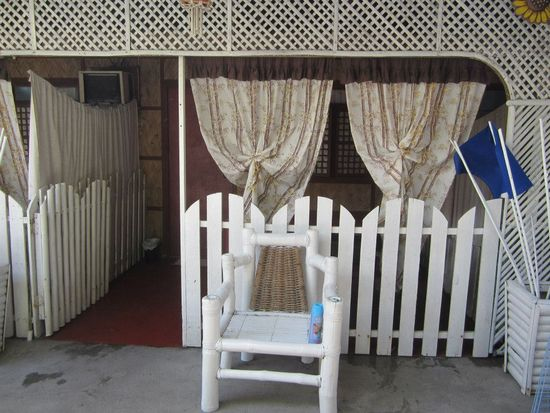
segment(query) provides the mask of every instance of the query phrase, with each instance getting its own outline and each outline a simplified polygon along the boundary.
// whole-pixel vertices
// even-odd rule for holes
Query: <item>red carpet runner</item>
[[[117,344],[128,344],[161,347],[181,347],[180,267],[164,263],[141,263],[124,274],[111,283],[108,294],[51,337],[53,339],[92,343]]]

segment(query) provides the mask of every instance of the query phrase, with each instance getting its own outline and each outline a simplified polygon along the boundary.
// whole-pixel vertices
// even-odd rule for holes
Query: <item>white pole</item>
[[[545,190],[545,194],[547,215],[547,222],[549,237],[550,239],[550,194],[548,168],[546,160],[545,137],[544,131],[544,127],[542,119],[539,119],[540,134],[541,140],[541,151],[543,170],[543,177]]]
[[[4,129],[0,129],[0,166],[4,155],[7,142],[7,139],[4,132]]]
[[[185,69],[185,57],[179,55],[178,60],[178,108],[179,130],[179,186],[180,208],[180,251],[181,273],[181,289],[182,333],[182,346],[186,346],[187,342],[187,324],[186,316],[187,312],[186,305],[186,285],[185,240],[185,221],[186,199],[186,139],[185,128],[186,124],[185,119],[185,103],[186,87],[185,80],[186,74]]]
[[[511,201],[513,212],[518,225],[518,232],[522,246],[522,250],[527,268],[527,273],[530,284],[533,284],[534,290],[537,297],[540,297],[539,286],[535,282],[535,277],[533,264],[529,246],[526,239],[526,231],[522,216],[521,206],[519,202],[514,180],[511,169],[503,134],[501,129],[498,129],[498,133],[500,144],[503,154],[506,168],[511,187],[513,198]],[[514,207],[514,202],[515,204],[515,210]]]
[[[508,257],[518,280],[524,286],[524,282],[522,278],[519,270],[498,225],[497,224],[481,191],[470,170],[458,145],[454,140],[450,140],[452,145],[459,156],[465,167],[467,173],[478,196],[497,235],[502,244],[506,254]]]

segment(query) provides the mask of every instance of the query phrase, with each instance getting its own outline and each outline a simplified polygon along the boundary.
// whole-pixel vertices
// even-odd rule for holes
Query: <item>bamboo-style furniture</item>
[[[337,388],[339,359],[341,347],[340,339],[342,324],[342,301],[337,292],[337,258],[318,255],[318,236],[316,231],[311,230],[304,234],[280,234],[256,233],[250,229],[243,229],[243,255],[224,254],[222,260],[224,281],[219,290],[202,298],[203,332],[202,369],[202,394],[201,407],[204,412],[213,412],[219,408],[219,379],[240,379],[283,382],[315,386],[319,388],[320,412],[325,413],[337,413]],[[322,299],[324,309],[323,320],[323,335],[321,344],[308,344],[309,314],[249,311],[256,261],[256,250],[263,246],[288,246],[305,248],[305,288],[309,305]],[[232,369],[230,355],[235,352],[240,352],[242,361],[250,361],[254,353],[302,357],[303,362],[309,362],[316,358],[320,359],[320,371],[318,375],[285,372]],[[242,285],[241,306],[246,311],[235,311],[235,269],[242,267]],[[318,288],[320,271],[324,273],[322,289]]]

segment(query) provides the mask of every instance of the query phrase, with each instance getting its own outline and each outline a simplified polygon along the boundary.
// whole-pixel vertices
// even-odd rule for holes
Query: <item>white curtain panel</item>
[[[116,173],[125,181],[133,171],[139,168],[139,146],[137,128],[137,102],[133,101],[127,104],[105,107],[94,107],[77,102],[34,73],[30,71],[31,87],[31,115],[29,161],[29,200],[33,197],[40,188],[53,184],[63,182],[74,185],[85,179],[98,179],[107,178]]]
[[[298,80],[242,81],[219,77],[190,79],[202,134],[211,155],[228,180],[244,190],[245,212],[253,201],[269,220],[279,208],[302,196],[314,169],[326,123],[333,81],[305,79]]]
[[[4,135],[7,139],[5,148],[0,166],[0,189],[19,203],[22,207],[26,207],[27,203],[28,180],[27,167],[22,139],[19,128],[12,89],[11,83],[4,80],[0,80],[0,130],[4,130]]]
[[[384,195],[383,203],[388,200],[400,197],[424,199],[426,205],[441,208],[454,178],[453,150],[449,138],[462,143],[469,137],[485,88],[484,84],[468,81],[457,83],[378,83],[372,82],[350,83],[345,86],[352,134],[356,148],[373,179]]]

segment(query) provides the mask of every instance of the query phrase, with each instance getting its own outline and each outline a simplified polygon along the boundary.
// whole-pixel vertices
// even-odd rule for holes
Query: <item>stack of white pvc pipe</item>
[[[451,142],[457,153],[464,165],[468,175],[501,242],[504,250],[513,268],[517,279],[523,285],[527,284],[531,293],[540,299],[540,283],[539,270],[537,262],[537,247],[534,232],[534,225],[532,219],[530,220],[531,232],[531,240],[529,240],[528,233],[524,222],[523,215],[510,165],[504,137],[501,128],[498,131],[498,143],[502,150],[508,177],[513,195],[510,202],[514,218],[514,223],[518,233],[521,250],[521,257],[526,271],[525,278],[521,272],[500,229],[490,211],[487,202],[484,197],[472,174],[470,169],[457,143],[451,140]],[[541,152],[543,169],[548,227],[548,233],[550,238],[550,196],[549,181],[544,138],[544,128],[542,120],[539,120],[541,143]],[[493,133],[494,130],[490,122],[489,124],[495,145],[497,144],[497,138]]]

